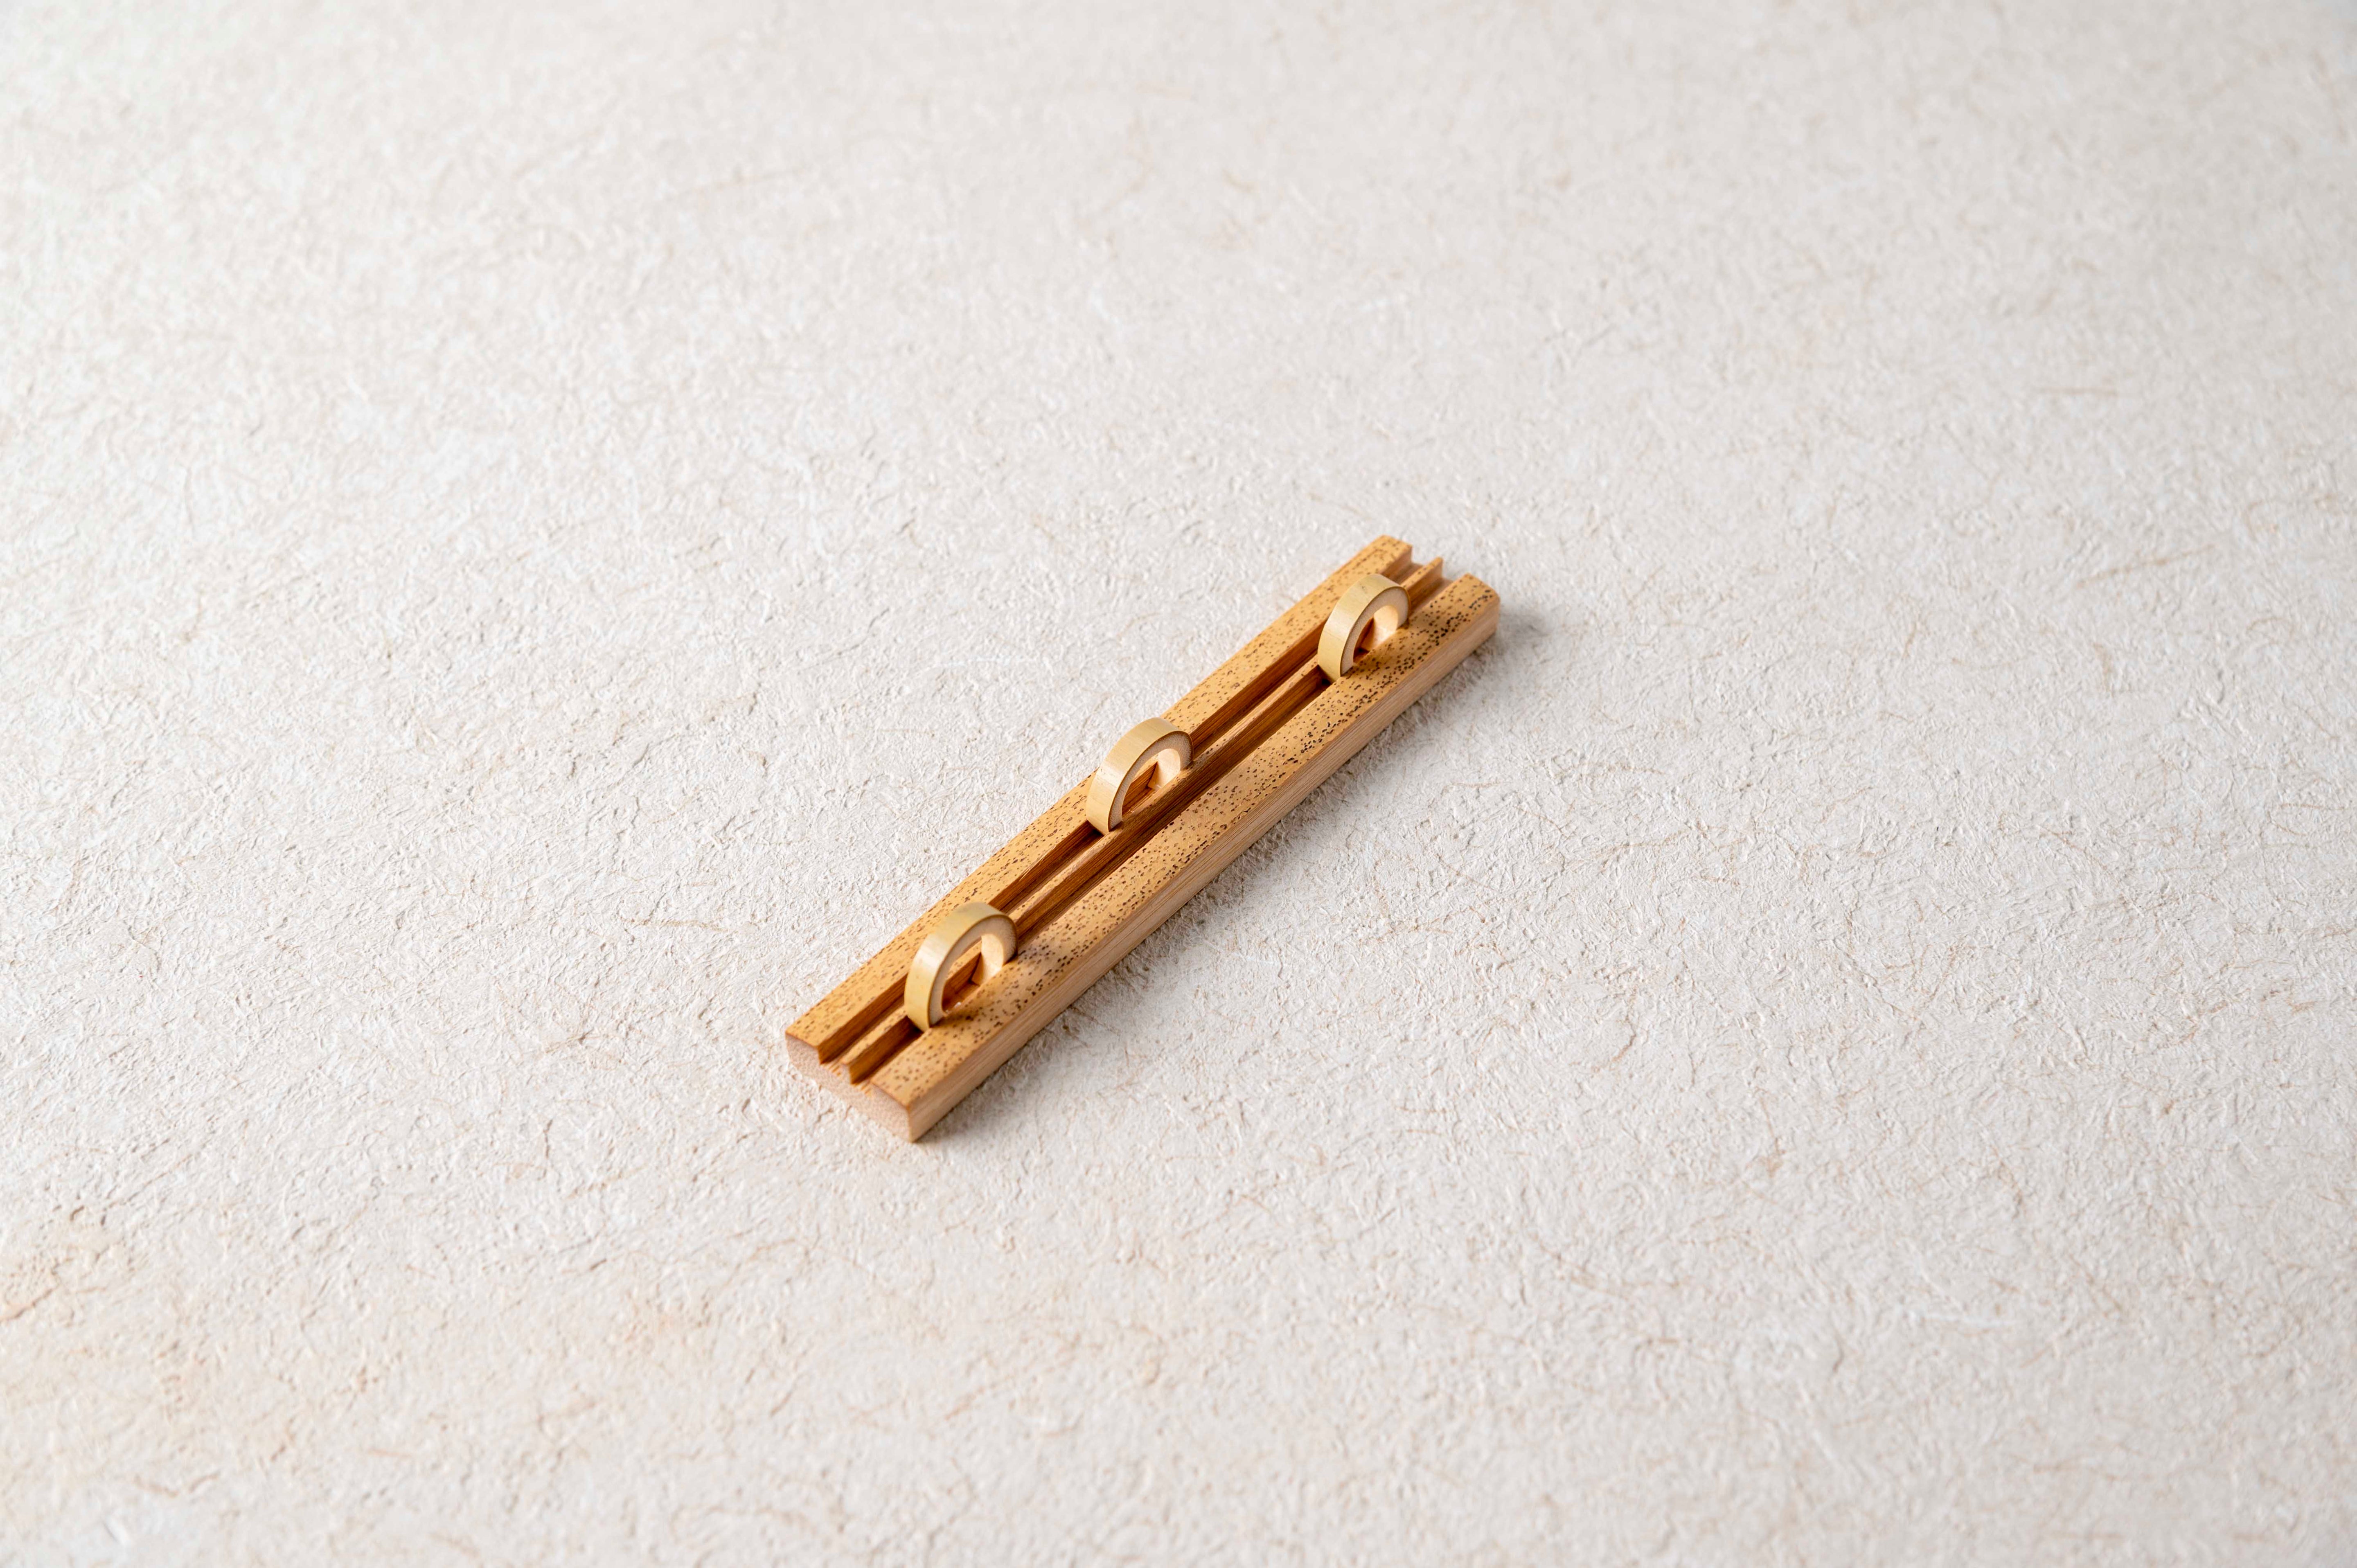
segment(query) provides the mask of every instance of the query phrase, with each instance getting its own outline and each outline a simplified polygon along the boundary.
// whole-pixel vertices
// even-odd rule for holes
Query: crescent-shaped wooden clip
[[[1369,572],[1346,590],[1325,623],[1318,650],[1318,663],[1329,679],[1338,682],[1347,676],[1365,650],[1361,645],[1372,628],[1368,650],[1393,636],[1410,617],[1410,606],[1402,585],[1382,574]]]
[[[1119,827],[1149,765],[1155,769],[1156,784],[1168,785],[1192,764],[1191,747],[1187,734],[1158,716],[1140,723],[1126,733],[1108,753],[1090,782],[1085,807],[1087,819],[1100,832],[1109,833]]]
[[[921,943],[910,965],[904,991],[905,1015],[921,1031],[940,1023],[944,1015],[944,993],[957,972],[979,951],[978,983],[995,975],[1017,951],[1017,933],[1009,918],[990,904],[976,902],[961,905],[942,918]]]

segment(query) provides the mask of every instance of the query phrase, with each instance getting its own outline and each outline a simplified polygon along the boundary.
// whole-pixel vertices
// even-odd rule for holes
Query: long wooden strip
[[[928,931],[953,908],[978,900],[1006,910],[1096,837],[1085,820],[1085,779],[788,1027],[788,1045],[813,1052],[818,1062],[831,1062],[856,1045],[877,1061],[892,1048],[888,1018],[898,1005],[908,968]],[[1394,537],[1380,536],[1279,618],[1171,708],[1166,716],[1178,728],[1212,735],[1242,716],[1311,655],[1325,618],[1344,590],[1367,572],[1396,573],[1410,559],[1410,547]]]
[[[855,1102],[906,1138],[919,1136],[1328,776],[1495,630],[1500,601],[1488,586],[1469,575],[1441,589],[1406,628],[1366,655],[1348,678],[1323,690],[1213,786],[1178,812],[1135,854],[1036,935],[995,978],[982,1004],[926,1031],[883,1065],[855,1096]]]

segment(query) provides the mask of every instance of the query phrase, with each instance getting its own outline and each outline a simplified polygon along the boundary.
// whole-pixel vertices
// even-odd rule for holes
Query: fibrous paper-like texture
[[[0,9],[0,1560],[15,1563],[2352,1563],[2357,1529],[2357,15],[2312,0],[1498,6],[255,4]],[[1443,553],[1503,595],[1501,631],[915,1147],[892,1144],[789,1070],[784,1023],[1299,593],[1379,532]]]

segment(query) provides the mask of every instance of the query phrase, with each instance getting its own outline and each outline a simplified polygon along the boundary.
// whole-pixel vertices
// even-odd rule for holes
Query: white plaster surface
[[[2357,1552],[2357,11],[2316,0],[1381,7],[474,4],[0,7],[0,1562],[83,1563],[2352,1564]],[[1503,594],[1501,633],[915,1148],[895,1144],[793,1075],[776,1046],[790,1017],[1283,606],[1380,531],[1441,551]]]

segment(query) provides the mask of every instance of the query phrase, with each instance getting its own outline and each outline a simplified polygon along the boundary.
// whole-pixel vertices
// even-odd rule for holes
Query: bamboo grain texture
[[[1293,807],[1494,631],[1500,601],[1477,577],[1444,581],[1437,558],[1413,567],[1408,545],[1386,536],[1370,543],[1173,705],[1163,717],[1190,738],[1194,765],[1132,803],[1115,831],[1102,834],[1087,822],[1085,779],[789,1027],[786,1044],[795,1065],[903,1138],[916,1139]],[[977,901],[1006,912],[1021,939],[1020,950],[985,983],[950,997],[947,1016],[921,1032],[898,1010],[909,964],[930,929],[951,910]],[[1316,664],[1320,631],[1338,601],[1370,572],[1399,580],[1412,611],[1406,623],[1360,658],[1341,681],[1330,681]]]

